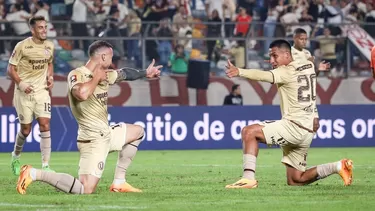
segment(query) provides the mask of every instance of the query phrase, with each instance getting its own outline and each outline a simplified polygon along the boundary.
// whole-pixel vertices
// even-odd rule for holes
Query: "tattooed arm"
[[[108,73],[108,78],[109,84],[112,84],[120,82],[124,80],[129,81],[131,81],[146,77],[149,78],[158,78],[160,75],[160,68],[162,68],[161,64],[160,66],[154,66],[155,62],[154,58],[146,70],[140,70],[128,67],[125,67],[117,70],[113,70],[109,72]]]
[[[146,73],[148,73],[144,70],[138,70],[133,68],[125,67],[120,69],[109,71],[108,73],[108,77],[110,85],[111,84],[117,83],[125,80],[127,81],[131,81],[146,77]]]

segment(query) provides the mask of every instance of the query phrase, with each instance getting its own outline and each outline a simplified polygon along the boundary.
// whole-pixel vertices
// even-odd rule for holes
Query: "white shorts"
[[[21,124],[31,124],[35,116],[36,120],[40,117],[47,118],[51,119],[51,99],[48,91],[43,89],[40,93],[34,94],[27,94],[22,92],[16,89],[14,93],[13,103],[17,113],[19,120]]]
[[[105,165],[107,156],[111,152],[117,151],[121,151],[123,146],[126,144],[126,136],[127,128],[125,123],[121,123],[114,125],[110,126],[111,133],[106,137],[100,139],[88,141],[87,142],[83,141],[82,142],[78,141],[77,145],[80,153],[79,169],[78,174],[81,175],[85,174],[92,175],[96,177],[101,178]]]
[[[262,130],[264,134],[266,141],[267,145],[278,145],[282,148],[283,152],[283,157],[281,161],[282,163],[287,164],[299,170],[304,172],[306,170],[308,150],[311,144],[314,134],[306,130],[299,127],[295,124],[285,119],[274,121],[266,121],[259,123],[261,125],[265,127]]]

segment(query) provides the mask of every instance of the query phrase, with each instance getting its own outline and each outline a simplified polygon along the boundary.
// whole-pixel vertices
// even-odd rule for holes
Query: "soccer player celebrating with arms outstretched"
[[[283,152],[282,163],[286,165],[287,185],[306,185],[334,174],[339,174],[344,182],[344,186],[352,184],[352,171],[353,165],[351,160],[345,159],[336,162],[319,165],[306,170],[306,162],[308,153],[314,134],[313,128],[316,109],[316,75],[314,65],[311,61],[305,60],[299,60],[293,61],[290,44],[285,40],[276,40],[270,44],[270,61],[274,69],[270,71],[266,71],[253,69],[248,70],[235,67],[228,61],[226,73],[228,77],[234,77],[239,76],[247,78],[251,80],[262,81],[276,84],[280,95],[280,106],[282,115],[282,119],[277,121],[268,121],[244,127],[242,131],[243,153],[243,175],[240,180],[232,184],[226,186],[226,188],[257,188],[258,182],[255,178],[256,164],[259,148],[259,143],[263,143],[269,145],[280,145]]]
[[[52,171],[49,167],[51,148],[50,120],[51,116],[51,99],[49,93],[53,86],[53,62],[54,46],[51,41],[46,40],[47,32],[47,24],[43,16],[38,16],[29,18],[29,23],[32,34],[32,36],[21,41],[16,45],[9,61],[8,70],[8,74],[15,84],[13,103],[16,109],[21,126],[21,130],[16,134],[16,140],[12,154],[11,169],[15,175],[19,175],[21,166],[19,158],[27,137],[30,133],[33,119],[35,117],[39,125],[41,139],[40,144],[42,159],[42,170]]]
[[[141,192],[141,190],[130,185],[126,180],[126,172],[136,154],[138,147],[144,136],[144,129],[138,125],[128,124],[120,124],[109,126],[108,121],[108,113],[107,109],[108,91],[110,85],[125,80],[134,80],[145,77],[150,78],[159,77],[161,66],[154,67],[154,60],[148,67],[146,71],[142,71],[130,68],[124,68],[117,70],[107,70],[112,63],[113,49],[109,43],[104,41],[96,41],[89,46],[89,54],[90,58],[86,65],[78,68],[70,72],[68,76],[69,94],[68,94],[71,110],[78,124],[78,131],[77,144],[80,155],[79,168],[79,180],[70,175],[62,173],[53,173],[33,168],[29,165],[24,165],[21,170],[17,185],[17,191],[21,194],[25,194],[28,186],[34,181],[41,181],[49,184],[67,193],[82,194],[90,194],[94,192],[104,170],[107,156],[109,152],[118,151],[118,158],[113,182],[110,187],[110,191],[115,192]]]

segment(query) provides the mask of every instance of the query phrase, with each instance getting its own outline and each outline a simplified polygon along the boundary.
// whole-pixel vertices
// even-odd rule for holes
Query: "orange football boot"
[[[224,188],[231,189],[241,189],[239,188],[250,189],[257,188],[258,186],[258,184],[257,180],[251,180],[244,178],[241,179],[234,183],[229,185],[225,185],[227,186]]]
[[[113,192],[142,192],[142,190],[135,188],[128,183],[126,181],[125,183],[118,185],[112,184],[110,187],[110,191]]]
[[[18,193],[23,195],[26,194],[26,190],[27,188],[33,181],[30,174],[30,169],[31,171],[32,167],[31,165],[23,165],[21,168],[20,175],[18,179],[17,185],[16,189]]]
[[[339,162],[341,162],[341,168],[339,172],[339,174],[344,182],[344,185],[347,186],[351,185],[352,184],[353,176],[353,161],[349,159],[343,159]]]

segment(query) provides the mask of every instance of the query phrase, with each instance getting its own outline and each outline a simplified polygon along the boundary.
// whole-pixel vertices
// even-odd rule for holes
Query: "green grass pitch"
[[[345,188],[338,174],[310,185],[301,187],[290,187],[286,185],[285,172],[284,166],[280,163],[281,149],[262,149],[259,154],[257,165],[257,178],[259,182],[259,188],[251,190],[230,190],[224,189],[225,185],[236,181],[242,175],[242,150],[149,151],[139,151],[127,174],[127,181],[134,186],[142,189],[144,193],[109,193],[109,187],[112,181],[117,155],[111,154],[107,161],[104,175],[95,194],[89,195],[70,195],[59,192],[44,183],[35,182],[29,186],[26,195],[19,195],[15,189],[17,178],[10,173],[10,153],[0,153],[0,210],[49,210],[174,210],[178,211],[187,210],[292,210],[300,211],[305,210],[357,210],[375,210],[375,184],[373,179],[375,171],[375,164],[374,160],[375,148],[312,148],[309,153],[308,160],[309,166],[338,160],[347,157],[353,159],[355,167],[353,185]],[[78,152],[61,153],[53,152],[51,166],[55,171],[77,175]],[[28,163],[40,168],[40,153],[22,153],[21,163]]]

